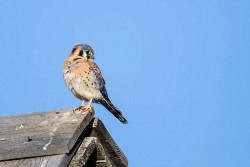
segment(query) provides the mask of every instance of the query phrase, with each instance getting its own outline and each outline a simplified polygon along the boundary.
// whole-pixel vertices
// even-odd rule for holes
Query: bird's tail
[[[123,116],[121,111],[116,107],[115,107],[109,99],[110,98],[102,98],[104,99],[100,100],[100,103],[109,111],[117,118],[120,119],[118,120],[125,124],[128,124],[128,122]]]

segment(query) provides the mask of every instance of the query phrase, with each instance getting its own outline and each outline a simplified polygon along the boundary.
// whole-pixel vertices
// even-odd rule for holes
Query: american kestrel
[[[108,110],[117,118],[123,123],[126,124],[129,122],[123,117],[122,112],[118,108],[113,105],[108,96],[105,86],[105,82],[100,70],[94,61],[94,51],[89,45],[85,44],[75,45],[68,58],[64,62],[62,71],[65,83],[68,88],[78,99],[82,100],[82,105],[74,109],[73,111],[80,110],[83,112],[89,110],[91,113],[92,111],[91,103],[93,102],[100,103]],[[84,101],[89,101],[87,106],[84,105]]]

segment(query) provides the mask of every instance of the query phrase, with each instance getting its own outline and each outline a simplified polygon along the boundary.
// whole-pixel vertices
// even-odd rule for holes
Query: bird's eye
[[[89,56],[90,52],[90,51],[86,51],[86,52]]]
[[[82,50],[79,52],[79,56],[82,56],[83,55],[83,51]]]

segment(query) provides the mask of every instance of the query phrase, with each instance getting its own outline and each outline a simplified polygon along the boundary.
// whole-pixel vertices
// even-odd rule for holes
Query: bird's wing
[[[89,70],[92,72],[94,76],[92,78],[88,78],[93,81],[91,82],[94,84],[90,85],[96,88],[99,89],[103,96],[109,97],[108,96],[105,85],[105,81],[99,68],[95,62],[93,61],[89,61],[88,59]]]

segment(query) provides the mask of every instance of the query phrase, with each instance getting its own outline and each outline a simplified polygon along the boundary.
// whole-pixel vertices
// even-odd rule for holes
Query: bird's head
[[[93,61],[94,57],[94,52],[91,46],[90,46],[86,44],[81,44],[74,46],[73,51],[72,49],[71,55],[83,57],[87,59],[92,59]]]

